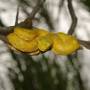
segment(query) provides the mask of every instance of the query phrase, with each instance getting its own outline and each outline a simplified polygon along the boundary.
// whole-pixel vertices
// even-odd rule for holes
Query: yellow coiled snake
[[[79,50],[80,45],[77,39],[74,37],[70,35],[68,35],[64,33],[60,32],[56,33],[50,32],[46,30],[37,28],[32,28],[31,30],[29,29],[19,27],[15,27],[14,30],[15,31],[7,35],[8,42],[9,42],[11,46],[18,50],[22,52],[31,53],[29,54],[34,55],[39,54],[45,52],[49,50],[51,50],[56,54],[63,55],[67,55],[71,54],[77,50],[78,48]]]

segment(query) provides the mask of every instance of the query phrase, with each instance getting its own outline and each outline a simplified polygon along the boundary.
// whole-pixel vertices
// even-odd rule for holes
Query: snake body
[[[7,35],[8,42],[9,42],[11,46],[18,50],[22,52],[30,53],[30,55],[35,55],[45,52],[49,50],[51,50],[56,54],[63,55],[67,55],[71,54],[77,50],[78,48],[79,50],[80,45],[77,39],[73,36],[60,32],[57,33],[51,32],[48,31],[43,29],[37,28],[28,29],[19,27],[15,27],[14,30],[15,31]]]

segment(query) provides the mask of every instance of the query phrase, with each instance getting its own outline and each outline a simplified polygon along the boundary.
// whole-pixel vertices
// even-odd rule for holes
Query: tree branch
[[[17,12],[15,25],[18,26],[22,27],[27,28],[31,28],[32,26],[32,19],[34,19],[36,14],[40,9],[45,1],[46,0],[42,0],[39,2],[38,0],[38,2],[34,8],[33,7],[32,11],[28,17],[22,22],[18,23],[18,25],[17,24],[18,20],[19,8],[18,6],[17,11]],[[13,30],[15,26],[10,26],[8,27],[0,27],[0,34],[5,35],[9,34],[9,33],[13,32]]]
[[[68,34],[72,35],[74,33],[77,23],[77,18],[74,11],[72,4],[72,0],[67,0],[68,4],[68,8],[72,21],[72,23],[68,31]],[[76,64],[74,63],[72,62],[74,62],[73,59],[77,57],[73,57],[72,53],[71,55],[69,55],[67,56],[69,60],[69,61],[71,64],[74,70],[76,71],[77,75],[77,79],[79,83],[79,86],[80,90],[84,90],[83,82],[82,81],[79,70],[80,69],[76,68]],[[77,52],[75,52],[75,56],[77,56]],[[78,40],[80,44],[83,44],[79,41],[81,40]]]
[[[68,8],[72,21],[72,23],[68,31],[68,34],[72,35],[74,33],[77,23],[77,18],[74,11],[72,4],[72,0],[67,0],[68,4]],[[87,48],[88,49],[90,49],[90,41],[78,40],[80,44]]]
[[[90,49],[90,41],[78,40],[80,44],[84,46],[85,48]]]
[[[17,8],[16,18],[15,22],[15,26],[19,25],[18,24],[18,20],[19,14],[19,9],[20,5],[18,5]]]
[[[42,7],[44,2],[46,1],[44,0],[40,0],[40,3],[38,0],[38,2],[34,8],[33,9],[29,16],[22,22],[17,25],[18,26],[24,27],[27,28],[32,28],[32,21],[35,17],[35,16],[40,9]]]
[[[41,13],[40,14],[44,17],[47,24],[51,30],[54,30],[54,26],[51,19],[50,15],[48,13],[47,9],[43,7]]]
[[[11,26],[7,27],[0,27],[0,35],[6,35],[12,32],[13,32],[13,30],[14,26]]]
[[[74,11],[72,4],[72,0],[67,0],[68,4],[68,8],[72,21],[72,23],[68,31],[68,34],[72,35],[74,33],[77,23],[77,18]]]

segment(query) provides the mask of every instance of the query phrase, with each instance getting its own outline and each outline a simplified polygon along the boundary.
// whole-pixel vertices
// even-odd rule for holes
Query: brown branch
[[[68,4],[68,8],[72,21],[72,23],[68,31],[68,34],[72,35],[74,33],[77,23],[77,18],[74,11],[72,4],[72,0],[67,0]],[[78,40],[80,44],[87,48],[88,49],[90,49],[90,41]]]
[[[68,34],[72,35],[74,33],[77,23],[77,18],[74,11],[72,4],[72,0],[67,0],[68,4],[68,8],[72,21],[72,23],[68,31]],[[80,73],[78,68],[76,68],[76,64],[72,62],[75,62],[73,60],[75,57],[74,58],[72,54],[67,56],[69,60],[69,61],[71,64],[74,70],[76,71],[77,75],[77,79],[79,83],[79,86],[80,90],[85,90],[84,87],[81,76],[80,77]],[[80,44],[82,44],[85,46],[83,43],[80,42],[82,41],[78,40]],[[77,52],[75,52],[75,56],[77,56]]]
[[[34,8],[33,9],[29,16],[22,22],[17,25],[23,27],[28,28],[32,28],[32,21],[35,17],[35,16],[40,9],[43,5],[43,3],[46,1],[44,0],[40,0],[40,3],[38,0],[38,2]]]
[[[84,46],[85,48],[90,49],[90,41],[78,40],[80,44]]]
[[[46,1],[44,0],[40,0],[40,2],[38,1],[37,5],[34,7],[30,15],[27,19],[30,19],[28,18],[33,19],[34,18],[36,14],[40,9],[43,5],[43,3]]]
[[[72,23],[68,31],[68,34],[72,35],[74,33],[77,23],[77,18],[74,11],[72,4],[72,0],[67,0],[68,4],[68,8],[72,21]]]
[[[19,25],[18,24],[18,20],[19,14],[19,6],[21,5],[18,5],[17,8],[16,18],[15,22],[15,26]]]
[[[64,1],[66,0],[60,0],[59,3],[59,12],[58,10],[59,14],[64,4]]]
[[[47,24],[51,30],[54,30],[54,26],[51,19],[50,15],[48,13],[47,9],[43,7],[41,13],[40,12],[41,16],[43,16],[44,17]]]
[[[28,17],[22,22],[21,22],[17,25],[16,26],[24,27],[27,28],[31,28],[32,26],[32,18],[33,20],[35,16],[37,12],[38,12],[45,1],[46,0],[40,0],[42,1],[37,3],[37,4],[33,9],[29,16],[30,17]],[[5,35],[9,34],[9,33],[13,32],[14,26],[9,26],[11,27],[0,27],[0,34]],[[19,8],[18,6],[17,11],[16,20],[15,24],[17,24],[18,20]]]
[[[12,32],[13,32],[13,30],[14,26],[11,26],[7,27],[0,27],[0,35],[6,35]]]

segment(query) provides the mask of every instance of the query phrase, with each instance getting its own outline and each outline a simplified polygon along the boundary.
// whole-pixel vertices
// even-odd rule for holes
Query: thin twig
[[[43,7],[41,13],[40,14],[44,17],[47,24],[51,30],[54,30],[54,26],[51,19],[50,15],[48,13],[47,9]]]
[[[30,6],[30,2],[29,4],[28,0],[17,0],[18,2],[19,3],[23,5]]]
[[[44,0],[40,0],[40,2],[38,1],[37,5],[34,7],[30,15],[27,19],[30,19],[28,18],[33,19],[34,18],[36,14],[40,9],[43,5],[43,3],[46,1]]]
[[[35,17],[35,16],[40,9],[43,5],[43,3],[46,1],[44,0],[40,0],[40,3],[39,0],[36,6],[35,6],[29,16],[22,22],[17,25],[23,27],[28,28],[32,28],[32,21]]]
[[[11,26],[7,27],[0,27],[0,35],[6,35],[12,32],[13,32],[13,30],[14,26]]]
[[[41,7],[45,1],[46,0],[40,0],[42,1],[37,3],[37,4],[33,9],[29,16],[29,17],[26,18],[23,22],[18,23],[18,15],[19,13],[19,7],[17,8],[17,12],[15,25],[16,25],[19,26],[26,28],[31,28],[32,26],[32,20],[30,19],[33,19],[38,11],[39,11]],[[5,35],[9,33],[13,32],[14,26],[10,26],[8,27],[0,27],[0,34]],[[19,24],[17,25],[17,23]]]
[[[72,0],[67,0],[68,4],[68,8],[70,15],[72,19],[72,23],[68,31],[68,34],[72,35],[74,33],[77,23],[77,18],[74,11],[72,4]]]
[[[18,5],[17,8],[16,18],[15,22],[15,26],[19,25],[18,24],[18,20],[19,14],[19,9],[20,5]]]
[[[66,0],[60,0],[59,3],[59,7],[58,5],[59,9],[58,13],[59,15],[64,4],[64,1]]]
[[[87,48],[88,49],[90,49],[90,41],[78,40],[80,44]]]
[[[60,15],[63,5],[64,7],[64,1],[66,0],[60,0],[59,3],[59,7],[58,5],[59,9],[57,19],[57,23],[59,20]]]

